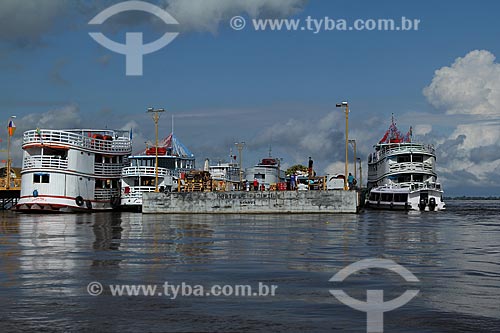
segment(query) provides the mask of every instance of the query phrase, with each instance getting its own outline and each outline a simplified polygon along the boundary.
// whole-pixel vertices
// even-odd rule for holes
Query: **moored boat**
[[[130,132],[124,131],[85,129],[53,130],[48,129],[27,130],[23,135],[23,157],[21,191],[20,199],[15,207],[16,211],[31,212],[73,212],[111,209],[119,205],[119,181],[122,169],[127,163],[127,157],[131,151]]]
[[[236,161],[236,157],[231,151],[229,158],[229,162],[218,161],[215,165],[210,165],[208,159],[206,162],[207,166],[205,167],[205,171],[209,171],[216,191],[231,191],[238,190],[240,186],[240,178],[243,174],[239,175],[241,170],[239,165]]]
[[[272,187],[271,186],[285,181],[286,177],[285,171],[280,168],[281,161],[277,158],[268,157],[262,159],[258,164],[245,170],[245,178],[250,184],[254,184],[255,180],[259,187],[268,190]]]
[[[445,204],[443,200],[443,190],[441,185],[437,180],[437,175],[435,169],[436,158],[434,146],[425,144],[412,142],[412,129],[405,135],[398,130],[393,119],[389,128],[382,139],[374,146],[375,150],[368,158],[368,186],[369,194],[366,203],[370,208],[385,209],[418,210],[423,211],[437,211],[445,209]]]
[[[158,170],[158,190],[162,192],[169,192],[177,189],[179,180],[182,174],[195,168],[195,157],[184,144],[172,133],[158,144],[158,169],[155,164],[156,156],[156,147],[148,147],[143,151],[128,157],[129,165],[123,168],[121,178],[121,209],[140,210],[142,206],[142,195],[146,192],[154,192],[156,188],[155,184],[156,180],[156,170]]]

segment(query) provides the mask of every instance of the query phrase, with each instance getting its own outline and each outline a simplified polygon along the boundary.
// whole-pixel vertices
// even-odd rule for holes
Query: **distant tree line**
[[[444,200],[500,200],[500,197],[496,196],[491,196],[485,197],[487,196],[457,196],[455,197],[444,197]]]

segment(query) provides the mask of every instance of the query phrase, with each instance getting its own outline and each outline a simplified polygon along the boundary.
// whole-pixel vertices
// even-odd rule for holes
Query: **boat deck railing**
[[[106,140],[83,135],[79,132],[75,132],[56,130],[30,130],[23,133],[23,146],[32,144],[45,145],[55,145],[70,146],[103,152],[114,153],[125,153],[130,154],[131,150],[131,142],[128,138],[122,137],[114,137],[110,140]]]
[[[125,165],[121,163],[119,164],[99,163],[95,163],[95,168],[94,168],[96,177],[97,176],[98,176],[120,177],[124,166]]]
[[[63,158],[59,156],[49,155],[34,155],[25,157],[24,156],[22,170],[36,169],[55,169],[66,170],[68,167],[68,160]]]
[[[154,192],[156,187],[152,186],[132,186],[130,187],[129,188],[129,192],[122,195],[122,198],[126,199],[133,198],[142,198],[142,193],[145,192]]]
[[[431,189],[442,190],[441,185],[440,183],[432,182],[425,182],[423,183],[415,183],[411,184],[410,188],[412,191],[424,189]]]
[[[425,190],[429,189],[438,190],[442,190],[442,187],[440,183],[434,182],[404,182],[400,183],[397,183],[387,184],[377,187],[379,189],[409,189],[410,191]]]
[[[435,155],[435,149],[432,145],[428,145],[412,143],[393,143],[389,144],[385,144],[377,145],[380,149],[369,155],[369,163],[375,162],[387,156],[388,156],[400,153],[425,153]]]
[[[123,168],[121,173],[123,177],[144,176],[153,176],[153,178],[156,174],[156,168],[153,166],[131,166]],[[159,167],[158,169],[158,173],[159,177],[163,177],[170,176],[171,174],[171,170],[164,168]]]
[[[95,200],[102,201],[110,200],[113,197],[115,197],[119,195],[119,193],[118,189],[114,188],[109,188],[111,189],[95,189],[94,196]]]
[[[403,163],[398,163],[390,164],[389,166],[390,172],[394,172],[413,171],[433,171],[433,167],[432,164],[427,163],[423,162],[401,162]]]

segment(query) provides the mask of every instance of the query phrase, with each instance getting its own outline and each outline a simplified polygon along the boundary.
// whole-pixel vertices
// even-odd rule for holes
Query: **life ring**
[[[103,139],[104,139],[103,135],[99,134],[94,134],[93,133],[91,142],[94,147],[94,148],[98,148],[98,149],[102,147]]]
[[[92,202],[89,200],[86,201],[86,206],[88,209],[92,209]]]
[[[33,197],[36,197],[34,198],[38,197],[38,190],[36,189],[34,190],[33,191]]]
[[[84,200],[81,196],[77,196],[75,199],[75,201],[78,206],[82,206],[84,204]]]

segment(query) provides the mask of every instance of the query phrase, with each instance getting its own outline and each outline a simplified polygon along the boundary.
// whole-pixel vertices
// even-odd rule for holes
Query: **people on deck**
[[[311,157],[309,157],[308,164],[308,177],[312,177],[314,176],[313,173],[313,161]]]
[[[258,191],[259,187],[259,183],[257,179],[255,177],[253,183],[254,191]]]
[[[350,190],[354,189],[354,185],[356,184],[356,180],[352,174],[350,172],[349,175],[347,179],[349,188]]]
[[[291,174],[290,177],[290,190],[295,190],[296,184],[296,177],[298,177],[294,174]]]

